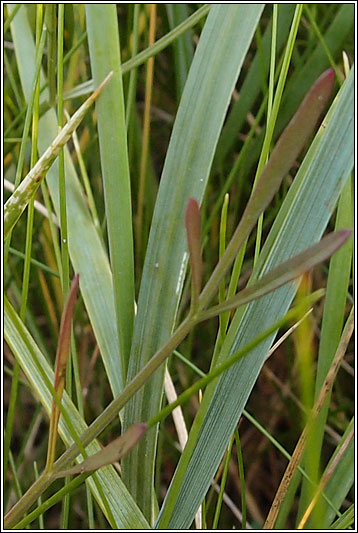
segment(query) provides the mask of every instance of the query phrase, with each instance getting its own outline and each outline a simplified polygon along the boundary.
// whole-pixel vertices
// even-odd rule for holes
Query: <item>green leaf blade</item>
[[[41,352],[9,302],[5,299],[4,319],[5,335],[6,340],[12,352],[19,362],[23,371],[28,379],[45,409],[49,414],[52,406],[52,395],[42,374],[47,375],[49,383],[54,383],[54,374],[45,357]],[[107,466],[97,474],[97,475],[119,529],[148,529],[148,524],[118,475],[112,466]],[[86,430],[87,426],[65,391],[63,397],[63,405],[79,435]],[[59,433],[66,445],[70,446],[73,442],[69,428],[61,416],[59,424]],[[91,489],[104,513],[107,512],[93,480],[88,479]],[[90,454],[94,454],[101,450],[97,441],[93,441],[85,450]],[[122,505],[117,505],[120,499]],[[38,369],[42,367],[42,372]]]
[[[123,368],[122,372],[125,376],[128,363],[134,320],[134,271],[131,196],[125,116],[118,28],[115,4],[87,4],[86,9],[86,17],[92,74],[95,86],[107,71],[114,71],[113,77],[103,100],[97,102],[96,109],[98,121],[99,142],[105,201],[111,266],[112,271],[121,363]]]
[[[184,220],[186,204],[190,196],[202,201],[217,141],[236,80],[263,8],[262,4],[249,5],[216,5],[211,8],[193,60],[174,125],[164,167],[152,222],[138,303],[138,309],[128,372],[128,381],[133,378],[152,356],[168,339],[173,329],[188,259]],[[145,435],[141,442],[123,462],[123,473],[125,481],[147,517],[152,520],[154,465],[157,433],[152,430]],[[160,369],[126,407],[124,415],[125,428],[139,420],[149,420],[160,408],[163,384],[163,369]],[[143,475],[148,482],[143,489]]]
[[[125,379],[122,373],[122,366],[118,364],[119,345],[116,324],[116,314],[113,297],[112,275],[106,250],[88,210],[85,198],[72,160],[66,147],[65,149],[66,199],[67,203],[69,252],[72,265],[75,271],[80,274],[80,288],[100,350],[114,396],[121,392]],[[25,9],[21,9],[12,22],[11,27],[20,76],[25,96],[29,98],[31,91],[31,81],[35,67],[35,50],[32,33],[30,28]],[[38,147],[41,154],[47,149],[49,139],[55,138],[58,132],[56,114],[52,108],[42,116],[40,121]],[[59,215],[58,170],[58,161],[55,161],[47,174],[46,179],[57,215]],[[46,90],[42,96],[46,98]]]
[[[274,267],[320,238],[327,224],[345,182],[352,168],[354,149],[353,108],[353,86],[354,74],[352,70],[326,117],[325,126],[318,132],[275,221],[263,248],[251,280],[252,282]],[[274,337],[274,335],[253,351],[250,358],[237,363],[220,379],[214,390],[209,386],[205,394],[190,434],[186,448],[180,460],[156,525],[159,528],[184,528],[189,527],[214,474],[263,364]],[[290,284],[248,305],[244,313],[236,313],[221,351],[218,363],[245,345],[287,311],[294,295],[294,288]]]

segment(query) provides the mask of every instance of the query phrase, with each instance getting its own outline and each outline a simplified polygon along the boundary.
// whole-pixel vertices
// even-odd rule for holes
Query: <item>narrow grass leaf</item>
[[[319,130],[284,201],[263,247],[251,279],[251,284],[275,266],[295,255],[321,238],[341,191],[353,165],[354,141],[353,117],[354,95],[354,74],[352,70],[324,120],[324,127]],[[245,358],[220,377],[216,386],[210,385],[206,391],[191,430],[186,448],[181,457],[161,511],[156,528],[188,528],[220,462],[234,428],[241,415],[274,338],[273,334],[254,350],[250,358]],[[293,298],[296,289],[290,284],[248,305],[244,312],[236,312],[218,358],[218,364],[256,336],[286,312]]]
[[[261,278],[243,290],[233,297],[218,305],[208,309],[200,314],[200,320],[204,320],[220,313],[234,309],[251,301],[259,298],[279,288],[283,285],[293,280],[312,268],[332,255],[347,241],[351,234],[351,230],[342,230],[333,233],[323,238],[320,242],[281,264],[270,271]]]
[[[38,186],[55,160],[61,149],[69,139],[72,133],[78,126],[91,105],[99,95],[112,76],[110,72],[97,89],[76,112],[62,129],[53,141],[8,200],[4,207],[4,239],[6,239],[32,197],[37,189]]]
[[[22,369],[45,409],[50,414],[53,397],[44,380],[34,359],[39,363],[51,383],[54,381],[54,374],[47,361],[33,340],[31,336],[9,302],[5,300],[4,318],[5,338],[12,352],[19,362]],[[118,529],[148,529],[148,524],[118,475],[112,466],[107,466],[96,474],[112,511]],[[63,407],[67,412],[80,435],[87,429],[87,426],[65,391],[63,395]],[[36,500],[36,492],[34,499],[26,500],[22,506],[15,505],[6,519],[6,528],[11,527],[22,517]],[[70,446],[73,442],[69,428],[61,416],[59,424],[59,432],[66,445]],[[92,477],[88,482],[94,495],[102,510],[106,513],[105,506],[97,490]],[[101,450],[96,440],[85,448],[88,455],[94,454]],[[68,464],[59,458],[54,465],[53,473],[66,468]],[[45,490],[52,482],[54,477],[48,476],[41,487]]]
[[[87,458],[81,463],[69,469],[64,470],[57,473],[55,477],[62,477],[79,474],[86,472],[97,470],[102,467],[113,463],[119,460],[132,450],[145,433],[147,426],[143,424],[135,424],[128,429],[125,433],[114,440],[95,454]]]
[[[190,197],[196,198],[199,204],[203,197],[216,145],[238,75],[263,8],[263,4],[244,4],[240,5],[213,5],[206,21],[190,70],[177,114],[167,153],[154,212],[142,277],[127,380],[132,380],[146,363],[169,338],[173,330],[188,259],[184,220],[187,202]],[[153,517],[154,483],[154,466],[157,436],[156,430],[147,433],[136,448],[122,462],[124,480],[141,508],[150,521]],[[125,429],[139,420],[148,420],[158,411],[162,398],[164,368],[152,377],[146,385],[126,407],[124,414]],[[143,487],[143,477],[147,480]]]
[[[103,93],[104,99],[98,100],[96,106],[101,163],[104,191],[107,227],[114,292],[114,299],[117,318],[117,324],[122,372],[125,376],[128,363],[134,320],[134,276],[132,211],[126,128],[120,52],[120,38],[115,4],[86,4],[86,19],[92,76],[96,85],[108,71],[113,71],[113,77],[107,91]]]
[[[79,281],[79,275],[76,275],[72,283],[62,317],[58,342],[58,346],[56,356],[55,365],[54,388],[57,394],[58,401],[61,401],[63,392],[65,387],[66,370],[70,347],[72,327],[72,322]],[[50,423],[46,468],[49,472],[52,468],[55,456],[58,427],[60,415],[60,410],[58,405],[54,398],[52,405]]]

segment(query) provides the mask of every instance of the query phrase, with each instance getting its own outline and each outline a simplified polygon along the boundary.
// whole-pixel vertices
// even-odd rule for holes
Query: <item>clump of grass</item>
[[[135,5],[114,4],[8,5],[5,12],[5,83],[4,88],[5,178],[17,188],[5,196],[5,397],[6,401],[5,476],[6,527],[96,529],[205,528],[348,528],[352,523],[353,450],[350,340],[353,326],[352,251],[353,81],[353,7],[349,4],[266,5],[204,5],[198,10],[191,4]],[[67,369],[55,370],[55,354],[64,343],[59,323],[66,321]],[[79,295],[70,336],[74,289],[70,290],[71,311],[66,303],[71,278],[79,275]],[[100,94],[97,89],[111,71],[111,78]],[[47,465],[48,417],[52,420]]]

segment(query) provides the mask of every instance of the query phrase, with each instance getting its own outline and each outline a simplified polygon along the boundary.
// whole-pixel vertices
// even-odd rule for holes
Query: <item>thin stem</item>
[[[26,234],[25,253],[20,314],[21,321],[25,322],[31,261],[31,255],[32,235],[34,208],[34,198],[31,199],[28,209],[28,214]],[[15,359],[14,363],[13,376],[11,387],[9,407],[6,423],[4,450],[4,472],[6,473],[7,466],[11,442],[19,380],[20,368],[18,361]],[[38,120],[39,110],[39,70],[37,70],[37,77],[34,85],[33,100],[32,134],[31,157],[31,167],[35,164],[37,157]],[[37,59],[42,56],[45,39],[43,30],[41,34],[42,26],[42,6],[39,5],[37,11],[36,39],[37,45],[43,48]],[[16,177],[18,184],[21,177],[25,153],[23,150],[22,159],[18,165]],[[31,115],[28,112],[27,116],[26,133],[24,127],[23,144],[25,147],[25,141],[29,128]]]
[[[79,440],[76,438],[77,443],[68,448],[54,464],[51,474],[45,471],[39,478],[9,512],[5,518],[4,524],[7,529],[13,527],[25,513],[30,506],[35,502],[39,495],[48,488],[55,478],[56,473],[68,466],[77,456],[80,452],[86,457],[84,449],[90,442],[99,435],[118,414],[118,413],[135,393],[142,387],[147,380],[161,365],[186,336],[196,323],[196,321],[193,317],[189,317],[183,321],[163,348],[158,351],[154,357],[150,360],[130,383],[126,386],[121,395],[111,402],[107,407],[83,434]],[[49,386],[55,398],[57,398],[57,394],[49,382]],[[60,403],[62,415],[64,411]]]
[[[154,57],[150,57],[147,64],[146,82],[145,89],[145,102],[143,126],[143,134],[141,155],[140,172],[138,198],[137,223],[137,250],[138,264],[140,264],[142,256],[143,224],[144,199],[147,169],[150,132],[150,122],[151,106],[153,83],[154,61]],[[150,16],[149,39],[149,47],[154,43],[156,26],[156,4],[150,4]]]
[[[352,308],[341,337],[341,342],[340,342],[333,361],[319,394],[310,414],[309,419],[297,443],[294,451],[285,472],[272,504],[264,525],[264,529],[273,529],[282,503],[295,472],[306,448],[307,441],[316,420],[325,402],[327,395],[331,389],[333,383],[346,350],[354,328],[354,309]]]
[[[178,38],[179,36],[199,22],[203,17],[207,15],[211,7],[211,4],[205,4],[192,15],[179,25],[157,41],[153,45],[148,47],[133,58],[122,64],[122,75],[134,68],[146,62],[150,58],[157,54]]]
[[[58,158],[59,160],[59,188],[60,210],[61,251],[62,275],[62,286],[64,298],[65,299],[69,289],[69,266],[68,243],[67,211],[66,200],[66,187],[65,178],[64,155],[64,150],[62,146],[59,152]],[[59,4],[58,9],[58,39],[57,43],[58,47],[57,52],[57,103],[58,125],[58,131],[61,131],[64,124],[63,88],[63,43],[64,21],[64,4]]]
[[[267,124],[271,124],[270,123],[273,101],[274,82],[275,74],[276,41],[277,31],[278,8],[277,4],[273,4],[273,9],[272,33],[271,50],[271,59],[270,63],[269,84],[268,94],[267,111]],[[257,232],[255,248],[254,261],[254,267],[256,264],[259,256],[260,250],[262,233],[263,221],[263,212],[259,218],[257,228]],[[268,148],[265,154],[263,160],[266,165],[268,158]],[[273,127],[271,133],[269,137],[269,142],[271,142],[273,133]],[[263,151],[265,146],[266,137],[265,136]]]

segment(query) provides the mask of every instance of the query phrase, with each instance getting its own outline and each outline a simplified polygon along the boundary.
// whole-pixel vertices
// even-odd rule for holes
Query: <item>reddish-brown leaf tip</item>
[[[316,96],[318,103],[318,109],[320,114],[324,110],[331,95],[335,82],[335,72],[333,68],[330,68],[323,72],[316,81],[313,85],[310,91],[312,95]],[[306,98],[309,99],[309,92]]]
[[[342,230],[337,230],[334,234],[336,235],[338,244],[338,248],[342,246],[349,239],[352,234],[352,230],[348,229],[340,229]]]
[[[200,209],[198,201],[195,198],[191,197],[188,200],[186,210],[186,224],[189,218],[190,221],[190,219],[193,215],[193,213],[195,217],[195,213],[200,212]]]

